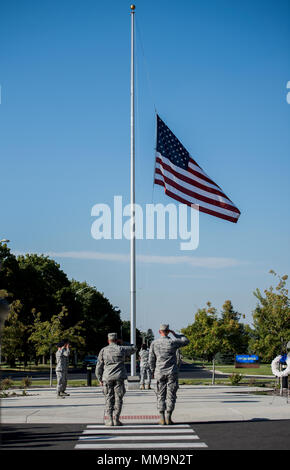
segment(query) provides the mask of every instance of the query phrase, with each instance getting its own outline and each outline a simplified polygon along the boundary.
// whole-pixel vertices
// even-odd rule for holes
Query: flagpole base
[[[140,386],[140,376],[136,375],[137,376],[128,376],[127,379],[127,390],[138,390]]]

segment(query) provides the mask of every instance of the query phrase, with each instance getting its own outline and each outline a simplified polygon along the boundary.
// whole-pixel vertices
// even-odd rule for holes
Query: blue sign
[[[259,360],[259,356],[255,355],[236,355],[235,358],[236,362],[239,363],[254,363],[258,361]]]

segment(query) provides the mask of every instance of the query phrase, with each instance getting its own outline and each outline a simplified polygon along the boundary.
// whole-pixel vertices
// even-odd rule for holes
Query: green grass
[[[229,373],[230,374],[234,372],[239,373],[243,375],[273,375],[272,373],[270,364],[261,364],[259,368],[237,368],[236,369],[234,365],[221,365],[217,364],[219,365],[215,365],[215,370],[218,371],[225,373]],[[208,369],[212,369],[212,364],[205,367]]]
[[[260,364],[260,368],[235,368],[234,364],[227,365],[223,364],[219,364],[215,363],[215,370],[221,372],[230,374],[234,372],[239,373],[245,375],[272,375],[271,366],[270,364]],[[183,358],[183,361],[189,364],[194,364],[198,366],[203,367],[208,370],[212,370],[212,362],[205,362],[199,361]]]
[[[243,378],[239,384],[237,385],[240,386],[246,386],[253,387],[251,386],[260,387],[273,387],[275,383],[275,379],[261,379],[263,378],[255,379],[251,379]],[[179,379],[179,385],[209,385],[209,387],[212,383],[211,379]],[[215,385],[221,385],[230,386],[232,385],[229,379],[227,378],[221,379],[216,377],[215,381]]]
[[[33,380],[31,384],[28,388],[41,387],[49,387],[50,383],[49,380]],[[68,386],[71,387],[83,387],[87,385],[87,381],[80,379],[76,380],[68,380]],[[13,380],[13,383],[12,388],[24,388],[19,384],[21,384],[21,380]],[[92,386],[98,386],[99,384],[100,383],[96,380],[92,380]],[[53,387],[56,387],[58,381],[54,380],[52,382]]]
[[[78,379],[80,380],[68,380],[68,382],[67,386],[70,387],[83,387],[87,385],[87,382],[84,380]],[[41,386],[49,387],[50,383],[49,380],[33,380],[31,385],[30,388],[32,387],[36,387]],[[100,383],[95,380],[92,380],[92,386],[98,386],[99,384]],[[53,380],[53,385],[55,388],[57,384],[57,380]],[[16,381],[13,382],[16,384]]]
[[[265,379],[261,378],[255,379],[243,378],[239,384],[239,385],[244,386],[272,387],[273,387],[275,383],[275,379]],[[206,385],[210,386],[212,382],[210,378],[208,379],[179,379],[179,385]],[[27,389],[28,390],[35,387],[49,387],[49,380],[33,380],[31,384]],[[87,384],[85,380],[78,379],[80,380],[68,380],[68,387],[85,387]],[[221,385],[230,386],[231,384],[229,378],[216,378],[215,385]],[[13,380],[13,384],[12,388],[17,389],[21,388],[21,380]],[[98,386],[99,382],[96,380],[92,380],[92,386]],[[57,383],[56,380],[53,380],[53,387],[55,388]]]
[[[9,370],[14,371],[25,372],[29,373],[30,372],[47,372],[51,369],[49,364],[40,364],[36,366],[34,363],[28,364],[25,368],[24,365],[19,363],[18,365],[16,362],[16,366],[13,368],[8,365],[8,364],[4,363],[4,365],[2,362],[0,369],[4,371],[8,369]],[[83,365],[82,363],[78,363],[77,368],[83,369]],[[74,366],[70,365],[69,368],[75,368]],[[55,369],[55,364],[53,364],[53,369]]]

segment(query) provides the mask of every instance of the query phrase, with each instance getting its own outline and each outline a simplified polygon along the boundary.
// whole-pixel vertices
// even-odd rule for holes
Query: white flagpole
[[[130,192],[131,214],[131,226],[130,249],[130,298],[131,324],[130,338],[131,344],[136,344],[136,272],[135,249],[135,130],[134,95],[134,25],[135,5],[131,5],[131,188]],[[131,356],[131,376],[136,376],[136,354]]]

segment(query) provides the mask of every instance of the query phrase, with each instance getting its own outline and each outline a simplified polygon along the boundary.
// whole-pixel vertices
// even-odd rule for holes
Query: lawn
[[[275,379],[251,378],[242,378],[242,379],[237,386],[262,387],[274,387],[275,383]],[[179,385],[207,385],[211,387],[212,383],[211,379],[179,379]],[[219,385],[230,386],[232,385],[228,378],[221,379],[216,377],[215,381],[215,385]]]
[[[261,364],[259,368],[237,368],[236,369],[234,365],[223,365],[217,364],[219,365],[215,365],[215,369],[218,371],[225,373],[232,373],[234,372],[239,373],[245,375],[273,375],[271,369],[271,365],[269,364]],[[212,369],[212,364],[205,367],[208,369]]]
[[[243,378],[239,384],[239,385],[243,386],[247,386],[272,387],[275,383],[275,379],[252,378]],[[211,379],[179,379],[179,385],[206,385],[210,386],[212,383]],[[26,390],[37,387],[49,387],[49,380],[33,380],[30,385]],[[68,387],[84,387],[87,385],[85,380],[78,379],[80,380],[68,380]],[[229,378],[220,378],[216,377],[215,381],[215,385],[223,385],[230,386],[231,384]],[[21,380],[13,380],[10,388],[15,389],[23,389],[23,386],[21,384]],[[92,386],[96,387],[100,383],[96,380],[92,380]],[[56,380],[53,380],[53,387],[51,388],[56,388]]]
[[[49,383],[49,379],[47,380],[32,380],[31,383],[28,388],[43,387],[49,387],[50,381]],[[87,382],[84,380],[78,379],[80,380],[68,380],[68,387],[83,387],[87,385]],[[21,384],[21,380],[14,380],[13,379],[11,388],[21,388],[22,390],[23,386]],[[92,386],[98,386],[100,383],[96,380],[92,380]],[[57,382],[56,380],[53,380],[53,388],[56,388]]]
[[[271,369],[271,364],[260,364],[260,368],[235,368],[235,364],[224,365],[226,364],[219,364],[215,363],[215,370],[221,372],[230,374],[234,372],[244,375],[273,375]],[[212,370],[212,363],[191,360],[184,358],[183,361],[189,364],[194,364],[197,366],[203,367],[208,370]]]

